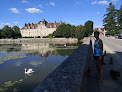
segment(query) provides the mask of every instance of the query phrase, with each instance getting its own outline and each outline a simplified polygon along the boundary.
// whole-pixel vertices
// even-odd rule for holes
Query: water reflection
[[[1,48],[0,51],[0,92],[28,92],[32,91],[34,87],[35,87],[44,80],[46,76],[59,66],[68,56],[72,54],[75,49],[80,45],[83,43],[68,44],[68,43],[61,44],[53,43],[22,43],[20,44],[1,44],[0,47]],[[28,68],[32,68],[35,72],[36,73],[30,74],[25,74],[24,71],[25,68],[30,69]],[[18,82],[15,80],[19,80],[21,79],[23,80]],[[11,86],[5,86],[6,83]]]

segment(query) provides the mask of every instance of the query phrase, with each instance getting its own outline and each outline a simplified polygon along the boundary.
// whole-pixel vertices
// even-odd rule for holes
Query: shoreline
[[[77,38],[20,38],[18,39],[0,39],[0,43],[39,43],[37,42],[42,43],[46,43],[44,42],[53,43],[63,43],[61,44],[65,43],[63,44],[68,43],[77,43],[78,42]]]

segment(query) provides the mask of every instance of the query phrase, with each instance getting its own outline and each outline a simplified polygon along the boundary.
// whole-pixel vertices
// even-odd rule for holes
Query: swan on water
[[[63,45],[66,46],[66,45],[67,44]]]
[[[27,72],[25,67],[24,71],[25,69],[25,73],[27,73],[27,74],[35,72],[36,71],[32,71],[34,70],[30,68],[30,70],[29,68]]]

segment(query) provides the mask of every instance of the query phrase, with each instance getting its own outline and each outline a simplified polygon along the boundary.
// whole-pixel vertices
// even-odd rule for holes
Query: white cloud
[[[33,8],[24,9],[30,13],[42,13],[44,11],[39,10],[41,9]]]
[[[1,23],[1,25],[12,25],[9,23]]]
[[[90,4],[102,4],[109,5],[109,2],[105,0],[103,1],[95,1]]]
[[[11,11],[15,13],[19,13],[19,10],[15,8],[10,8]]]
[[[97,2],[98,1],[94,1],[93,3],[92,1],[92,4],[96,4]]]
[[[22,3],[30,3],[26,0],[22,0]]]
[[[104,4],[108,5],[110,3],[106,1],[99,1],[98,4]]]
[[[55,3],[51,2],[49,4],[53,6],[55,6]]]
[[[95,14],[100,14],[100,12],[98,12]]]
[[[39,5],[40,8],[43,8],[42,5]]]
[[[30,64],[34,66],[36,66],[41,64],[45,61],[31,61]]]
[[[18,24],[20,22],[13,22],[14,24]]]

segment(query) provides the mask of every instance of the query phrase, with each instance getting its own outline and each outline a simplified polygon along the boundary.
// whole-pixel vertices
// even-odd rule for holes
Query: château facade
[[[43,19],[36,24],[31,23],[30,25],[30,23],[26,24],[25,22],[25,26],[20,30],[22,37],[36,37],[40,36],[42,38],[44,36],[49,36],[47,35],[54,33],[52,32],[56,31],[57,27],[63,23],[63,21],[62,23],[60,19],[60,22],[55,23],[57,22],[55,20],[54,23],[51,23],[44,20],[46,19]],[[64,22],[65,24],[67,23],[65,22]]]

